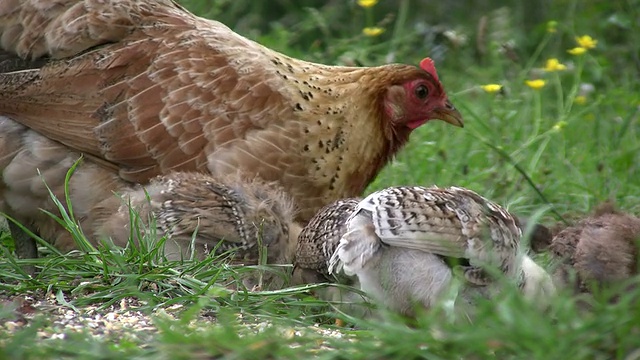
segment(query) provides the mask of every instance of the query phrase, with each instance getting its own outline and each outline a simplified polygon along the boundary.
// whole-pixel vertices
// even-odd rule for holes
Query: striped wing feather
[[[429,252],[448,257],[471,258],[495,245],[504,246],[503,242],[509,243],[518,240],[520,230],[515,224],[513,218],[501,208],[467,189],[453,188],[394,187],[373,194],[361,202],[361,208],[370,212],[376,233],[384,244]],[[493,245],[492,240],[498,243]]]

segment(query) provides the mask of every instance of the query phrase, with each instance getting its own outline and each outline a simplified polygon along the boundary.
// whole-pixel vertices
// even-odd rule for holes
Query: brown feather
[[[322,282],[334,280],[328,271],[330,259],[338,246],[340,239],[347,231],[347,220],[361,200],[359,197],[339,200],[322,208],[302,230],[297,241],[297,248],[295,254],[292,282],[296,284]],[[349,282],[345,275],[338,279],[342,282]]]
[[[563,285],[571,287],[580,292],[590,292],[593,285],[602,286],[608,286],[630,278],[638,273],[638,242],[640,238],[640,218],[617,210],[611,203],[605,203],[594,210],[593,214],[580,219],[573,225],[560,229],[552,240],[549,249],[559,262],[555,275],[556,281]],[[575,282],[571,282],[572,272],[576,275]]]
[[[275,184],[266,183],[259,179],[246,180],[233,173],[217,177],[199,173],[170,173],[154,179],[145,186],[134,185],[123,180],[107,168],[96,165],[90,157],[79,163],[68,184],[74,215],[80,227],[95,246],[105,239],[119,246],[127,246],[132,233],[134,241],[140,241],[137,231],[131,231],[132,220],[152,242],[166,236],[167,240],[163,249],[169,259],[187,258],[190,254],[192,237],[195,241],[195,256],[201,259],[216,248],[218,253],[237,248],[235,260],[256,264],[259,255],[258,244],[262,243],[267,249],[268,263],[291,263],[299,228],[293,221],[294,207],[289,197]],[[49,191],[64,202],[66,172],[81,155],[69,151],[65,146],[47,138],[6,117],[0,117],[0,162],[4,169],[0,189],[2,193],[0,211],[7,212],[64,251],[75,249],[76,245],[68,231],[43,211],[59,214],[59,210],[50,198]],[[138,214],[138,218],[130,219],[131,209]],[[24,245],[27,239],[20,239],[18,246]]]

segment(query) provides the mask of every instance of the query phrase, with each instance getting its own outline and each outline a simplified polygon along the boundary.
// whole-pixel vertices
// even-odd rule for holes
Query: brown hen
[[[440,119],[457,126],[462,126],[461,116],[448,99],[430,59],[423,60],[419,67],[398,64],[359,68],[321,65],[295,59],[266,48],[235,33],[219,22],[196,17],[174,2],[167,0],[6,0],[0,7],[0,41],[4,51],[35,62],[31,65],[23,61],[5,61],[0,76],[0,113],[89,158],[102,169],[100,176],[135,183],[145,183],[155,176],[173,171],[194,171],[224,174],[241,170],[250,178],[259,176],[267,181],[277,181],[290,193],[299,209],[298,220],[307,221],[324,205],[340,198],[358,196],[382,168],[405,143],[412,130],[432,119]],[[16,185],[5,178],[5,187],[16,196],[37,197],[42,195],[15,191]],[[7,211],[17,213],[19,208],[9,207]]]

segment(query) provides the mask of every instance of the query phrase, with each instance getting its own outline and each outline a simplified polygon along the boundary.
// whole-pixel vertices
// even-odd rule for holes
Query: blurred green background
[[[428,54],[439,62],[445,60],[447,69],[464,70],[473,64],[485,64],[492,60],[489,53],[493,42],[508,44],[521,59],[526,59],[534,50],[546,32],[546,21],[556,20],[559,28],[566,31],[559,34],[562,38],[551,51],[568,46],[573,40],[572,33],[576,31],[599,35],[600,44],[608,49],[602,60],[614,70],[626,70],[628,62],[634,62],[633,72],[624,75],[640,75],[640,0],[619,0],[502,1],[492,0],[470,1],[382,0],[371,8],[371,15],[359,9],[356,0],[301,0],[297,1],[279,0],[265,1],[237,0],[180,0],[179,2],[199,15],[221,21],[236,31],[268,46],[304,59],[332,63],[355,61],[366,65],[378,63],[381,55],[396,61],[412,63]],[[359,41],[351,37],[372,21],[386,25],[387,30],[376,43],[392,41],[396,46],[391,53],[387,46],[378,46],[365,53],[353,48]]]

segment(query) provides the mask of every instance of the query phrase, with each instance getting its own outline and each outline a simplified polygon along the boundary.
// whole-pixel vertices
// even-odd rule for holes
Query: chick
[[[349,198],[337,201],[322,208],[310,221],[301,232],[297,241],[297,246],[293,263],[294,267],[292,279],[293,284],[319,283],[326,282],[333,282],[337,279],[328,273],[329,260],[337,247],[341,238],[346,231],[347,220],[362,199],[356,198]],[[351,284],[353,279],[342,277],[339,282]]]
[[[600,287],[614,284],[638,274],[638,242],[640,238],[640,218],[617,210],[609,202],[597,207],[592,215],[580,219],[574,225],[558,229],[550,241],[544,241],[538,245],[540,251],[548,248],[555,258],[558,265],[553,275],[556,285],[570,288],[577,293],[588,293],[592,291],[592,286]]]
[[[301,228],[293,223],[294,211],[293,203],[282,190],[257,179],[250,181],[236,177],[219,177],[198,173],[175,172],[154,179],[147,186],[138,186],[122,193],[120,197],[113,196],[106,199],[93,208],[86,223],[94,225],[93,232],[96,238],[109,238],[115,245],[126,246],[132,232],[138,241],[136,231],[131,232],[130,208],[136,210],[138,218],[144,222],[151,218],[156,220],[141,228],[148,234],[156,234],[157,238],[167,236],[164,248],[165,257],[172,260],[189,257],[192,250],[199,259],[214,251],[219,254],[234,249],[236,261],[257,264],[260,246],[266,247],[267,263],[290,263],[294,253],[296,240]]]
[[[461,295],[466,296],[473,290],[484,295],[492,295],[500,288],[490,269],[498,269],[506,278],[514,280],[527,298],[536,298],[553,294],[555,290],[549,275],[520,249],[521,230],[515,218],[500,206],[467,189],[455,187],[448,188],[404,186],[388,188],[374,193],[362,200],[347,221],[347,230],[330,260],[330,273],[342,268],[346,274],[355,274],[359,280],[361,289],[379,303],[391,310],[410,317],[415,315],[416,306],[428,309],[452,296],[457,297],[454,282],[454,268],[462,274]]]
[[[293,263],[293,272],[291,282],[294,285],[322,283],[336,283],[351,286],[349,287],[336,287],[332,286],[314,289],[312,293],[320,299],[333,302],[341,312],[360,318],[368,318],[374,315],[371,311],[367,297],[356,291],[352,291],[351,287],[360,288],[357,277],[339,272],[329,273],[329,261],[338,246],[341,238],[347,231],[347,220],[360,202],[360,198],[348,198],[337,201],[322,208],[303,229],[300,233]],[[336,320],[337,325],[341,320]]]

